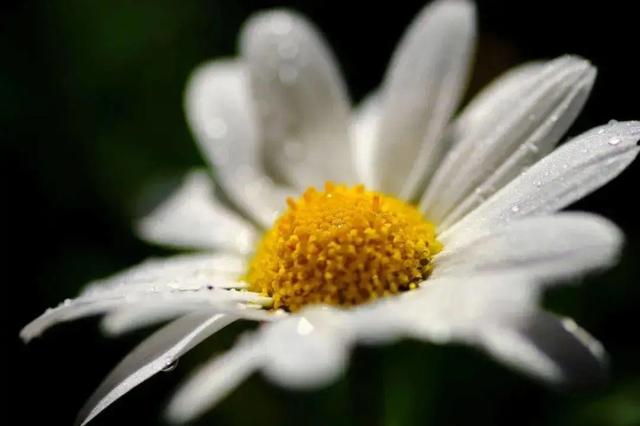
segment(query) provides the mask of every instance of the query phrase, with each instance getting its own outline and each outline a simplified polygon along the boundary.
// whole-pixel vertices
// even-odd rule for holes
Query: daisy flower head
[[[438,0],[423,8],[401,39],[380,87],[355,108],[351,105],[333,57],[318,31],[300,15],[282,10],[259,13],[244,24],[237,58],[214,60],[195,69],[184,92],[187,121],[222,193],[218,193],[205,171],[189,172],[180,188],[137,225],[140,235],[149,241],[198,252],[148,261],[116,275],[91,283],[80,295],[46,311],[23,329],[20,336],[27,342],[54,324],[103,313],[103,330],[113,335],[152,324],[168,322],[138,346],[107,377],[81,411],[78,422],[84,424],[137,385],[162,370],[171,369],[180,356],[234,321],[257,321],[261,326],[242,336],[231,350],[210,360],[190,377],[169,403],[166,414],[173,421],[186,422],[199,416],[257,370],[278,384],[292,388],[312,388],[332,381],[347,367],[350,351],[356,344],[383,344],[407,337],[435,343],[464,343],[478,348],[510,366],[551,385],[585,384],[605,377],[606,357],[601,345],[573,321],[544,311],[537,306],[546,288],[615,263],[624,237],[614,224],[595,214],[559,211],[613,179],[633,161],[639,151],[640,122],[608,122],[556,146],[583,107],[594,82],[596,70],[586,59],[570,55],[521,65],[498,77],[457,114],[472,63],[476,31],[474,6],[469,0]]]

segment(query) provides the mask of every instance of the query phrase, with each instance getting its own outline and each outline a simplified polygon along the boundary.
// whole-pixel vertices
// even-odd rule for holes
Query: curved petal
[[[589,386],[603,382],[608,376],[606,355],[601,344],[569,318],[561,319],[547,313],[539,312],[532,314],[500,321],[479,331],[480,335],[479,344],[497,359],[522,372],[557,386]]]
[[[270,304],[269,299],[252,292],[244,291],[211,290],[202,289],[186,291],[181,290],[132,291],[124,294],[120,292],[116,294],[102,294],[96,297],[81,296],[75,299],[68,299],[56,307],[48,309],[40,316],[25,326],[20,333],[20,337],[27,342],[40,335],[54,325],[90,316],[102,314],[120,309],[140,307],[144,308],[171,309],[175,307],[185,305],[192,310],[199,309],[208,309],[220,312],[248,312],[248,310],[238,310],[238,303],[265,304]]]
[[[376,343],[407,336],[438,343],[459,342],[482,348],[495,357],[511,366],[554,385],[582,385],[596,383],[606,376],[606,358],[600,344],[569,319],[559,320],[549,314],[534,310],[540,295],[541,285],[523,274],[483,274],[464,277],[452,277],[430,280],[419,290],[406,293],[397,298],[391,298],[370,306],[364,306],[349,318],[359,340]]]
[[[382,112],[375,138],[372,167],[376,172],[374,188],[385,192],[400,194],[406,198],[412,198],[433,171],[448,147],[442,135],[462,96],[466,83],[475,37],[475,9],[472,3],[465,0],[444,1],[440,0],[426,7],[417,17],[408,29],[395,52],[381,91]]]
[[[246,270],[244,257],[226,253],[204,253],[180,255],[167,258],[150,258],[139,264],[109,277],[91,282],[82,293],[82,296],[95,297],[106,294],[123,294],[136,291],[184,290],[195,290],[211,288],[244,288],[244,284],[239,282],[239,278]]]
[[[243,341],[239,342],[235,347],[223,354],[215,357],[192,374],[185,384],[180,387],[167,406],[166,416],[172,423],[185,423],[201,415],[226,396],[251,374],[258,369],[260,364],[264,361],[264,352],[260,346],[258,341],[251,336],[245,336]]]
[[[568,205],[600,187],[623,171],[636,157],[640,148],[636,143],[640,138],[640,122],[612,122],[607,125],[601,126],[588,131],[566,143],[538,162],[454,225],[439,235],[439,239],[445,244],[461,235],[472,235],[526,216],[539,215],[556,211]]]
[[[148,215],[139,221],[137,225],[138,234],[145,240],[156,243],[180,248],[201,249],[225,249],[247,254],[252,248],[257,239],[256,229],[240,217],[217,202],[213,194],[213,186],[207,174],[198,170],[187,175],[181,187]]]
[[[466,139],[460,140],[449,154],[431,182],[420,204],[422,210],[433,220],[441,224],[463,199],[474,191],[477,202],[483,201],[520,173],[523,169],[548,153],[572,123],[584,104],[592,86],[595,76],[595,69],[585,60],[573,57],[561,57],[545,66],[524,85],[528,89],[519,96],[504,100],[505,113],[503,118],[481,132],[472,132]],[[476,204],[468,205],[454,213],[457,219]]]
[[[511,68],[498,77],[473,98],[451,125],[453,134],[452,139],[457,141],[470,139],[484,135],[488,132],[494,131],[498,124],[513,108],[512,103],[514,99],[520,99],[532,89],[532,81],[544,66],[542,62],[529,62]]]
[[[452,241],[435,257],[432,278],[450,275],[471,275],[479,273],[496,273],[502,271],[517,271],[545,279],[563,279],[579,274],[613,265],[618,260],[623,240],[623,234],[614,224],[599,216],[582,213],[560,213],[549,216],[530,217],[493,229],[483,235],[476,235],[470,238],[463,234],[460,239]]]
[[[181,318],[169,324],[155,333],[144,341],[122,360],[100,385],[81,410],[75,424],[85,425],[107,407],[135,387],[157,373],[172,366],[178,359],[182,355],[213,334],[234,321],[233,317],[227,315],[217,314],[213,315],[203,312],[189,315]]]
[[[268,359],[263,368],[263,372],[273,381],[288,388],[304,389],[322,386],[333,381],[344,369],[347,363],[351,344],[351,331],[344,325],[343,311],[327,307],[310,307],[297,314],[264,328],[262,336],[265,351]]]
[[[248,65],[260,124],[265,139],[264,153],[270,173],[299,188],[315,185],[322,185],[327,179],[347,183],[354,183],[354,175],[349,134],[350,107],[345,88],[332,55],[317,30],[301,16],[287,11],[272,11],[255,15],[244,27],[241,40],[242,54]]]
[[[270,304],[269,298],[247,291],[233,291],[245,287],[244,283],[238,281],[238,276],[244,272],[244,262],[242,258],[226,254],[201,254],[197,255],[183,255],[165,259],[150,259],[136,266],[105,279],[94,281],[75,299],[68,299],[55,308],[49,309],[21,330],[21,337],[27,341],[39,335],[48,328],[58,323],[124,309],[140,308],[166,310],[212,307],[223,311],[233,308],[239,303],[248,303],[260,305]]]
[[[404,293],[396,297],[383,299],[379,302],[357,308],[347,319],[360,341],[376,343],[406,336],[423,339],[436,343],[447,343],[466,339],[469,334],[473,336],[474,328],[489,320],[516,315],[531,311],[537,302],[541,291],[541,284],[520,273],[509,273],[479,274],[469,276],[443,276],[425,281],[419,289]]]
[[[222,355],[214,358],[197,371],[178,391],[170,403],[167,412],[169,419],[176,422],[187,422],[199,416],[222,399],[243,380],[254,371],[261,370],[272,380],[284,386],[298,388],[318,387],[331,381],[345,368],[352,339],[350,332],[345,326],[343,315],[341,311],[329,308],[309,308],[301,312],[264,326],[256,333],[245,336],[233,349]]]
[[[253,111],[254,107],[250,92],[248,74],[245,65],[237,61],[222,60],[205,63],[195,70],[189,80],[185,94],[185,106],[186,116],[194,137],[206,160],[210,163],[226,194],[248,215],[265,227],[270,227],[278,212],[284,205],[288,190],[275,185],[266,175],[262,163],[262,148]]]

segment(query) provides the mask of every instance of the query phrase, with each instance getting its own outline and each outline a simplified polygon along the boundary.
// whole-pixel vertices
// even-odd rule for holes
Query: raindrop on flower
[[[511,211],[515,213],[519,212],[520,210],[520,209],[517,205],[513,205],[515,206],[512,206]]]
[[[528,142],[525,145],[528,150],[533,153],[537,153],[539,152],[539,148],[534,143]]]
[[[314,326],[305,318],[301,318],[298,322],[297,326],[297,330],[298,334],[303,335],[307,335],[314,331]]]
[[[163,367],[161,371],[164,372],[168,372],[172,371],[177,367],[178,363],[178,359],[176,358],[177,359],[168,358],[165,362],[165,366]]]
[[[483,187],[477,187],[474,191],[474,193],[478,199],[480,201],[484,201],[486,200],[485,191]]]
[[[614,137],[616,136],[612,137],[608,140],[608,144],[613,146],[618,145],[621,141],[622,140],[618,137]]]

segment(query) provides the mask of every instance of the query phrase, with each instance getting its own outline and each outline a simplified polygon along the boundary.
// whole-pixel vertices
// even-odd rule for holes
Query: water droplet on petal
[[[598,130],[597,133],[598,134],[600,135],[604,133],[606,131],[602,128]]]
[[[618,145],[621,141],[622,140],[618,137],[616,137],[614,136],[608,140],[608,144],[613,146]]]
[[[486,200],[485,191],[483,187],[477,187],[474,191],[474,193],[476,196],[478,200],[482,202]]]
[[[175,370],[178,364],[178,359],[176,358],[177,359],[167,358],[165,362],[165,366],[163,367],[161,371],[164,372],[169,372]]]
[[[517,205],[513,205],[515,206],[512,206],[511,211],[515,213],[519,212],[520,210],[520,209]]]
[[[537,153],[539,152],[539,148],[534,143],[528,142],[524,144],[528,150],[533,153]]]
[[[614,119],[611,119],[608,123],[609,127],[610,126],[614,125],[618,123],[618,121]]]
[[[298,334],[303,335],[307,335],[314,331],[314,326],[305,318],[301,318],[298,322],[296,330],[297,330]]]

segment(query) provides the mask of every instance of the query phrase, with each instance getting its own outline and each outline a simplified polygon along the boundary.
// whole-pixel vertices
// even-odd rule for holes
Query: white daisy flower
[[[353,111],[333,58],[319,33],[303,18],[286,10],[258,14],[243,27],[240,57],[207,63],[194,72],[186,90],[185,111],[196,140],[234,210],[216,199],[209,177],[201,171],[190,174],[180,189],[140,223],[139,230],[145,239],[170,246],[202,249],[201,253],[151,260],[115,276],[91,284],[81,295],[45,312],[21,331],[26,342],[54,324],[104,312],[104,329],[112,334],[163,321],[172,320],[140,345],[113,370],[80,412],[79,423],[85,424],[121,396],[156,373],[171,367],[181,355],[235,320],[258,320],[262,325],[239,340],[235,347],[205,364],[179,390],[166,410],[171,421],[187,421],[201,415],[256,370],[285,387],[305,388],[323,385],[343,372],[354,344],[386,343],[406,337],[437,343],[459,342],[478,347],[512,367],[554,385],[597,380],[605,375],[603,347],[572,321],[538,309],[541,293],[550,285],[612,264],[618,256],[623,236],[613,223],[589,213],[556,213],[615,177],[633,161],[639,151],[640,122],[611,122],[576,137],[553,149],[580,111],[595,80],[595,68],[583,58],[572,56],[521,65],[496,79],[452,120],[465,89],[475,41],[475,8],[468,0],[440,0],[422,10],[400,42],[381,87]]]

